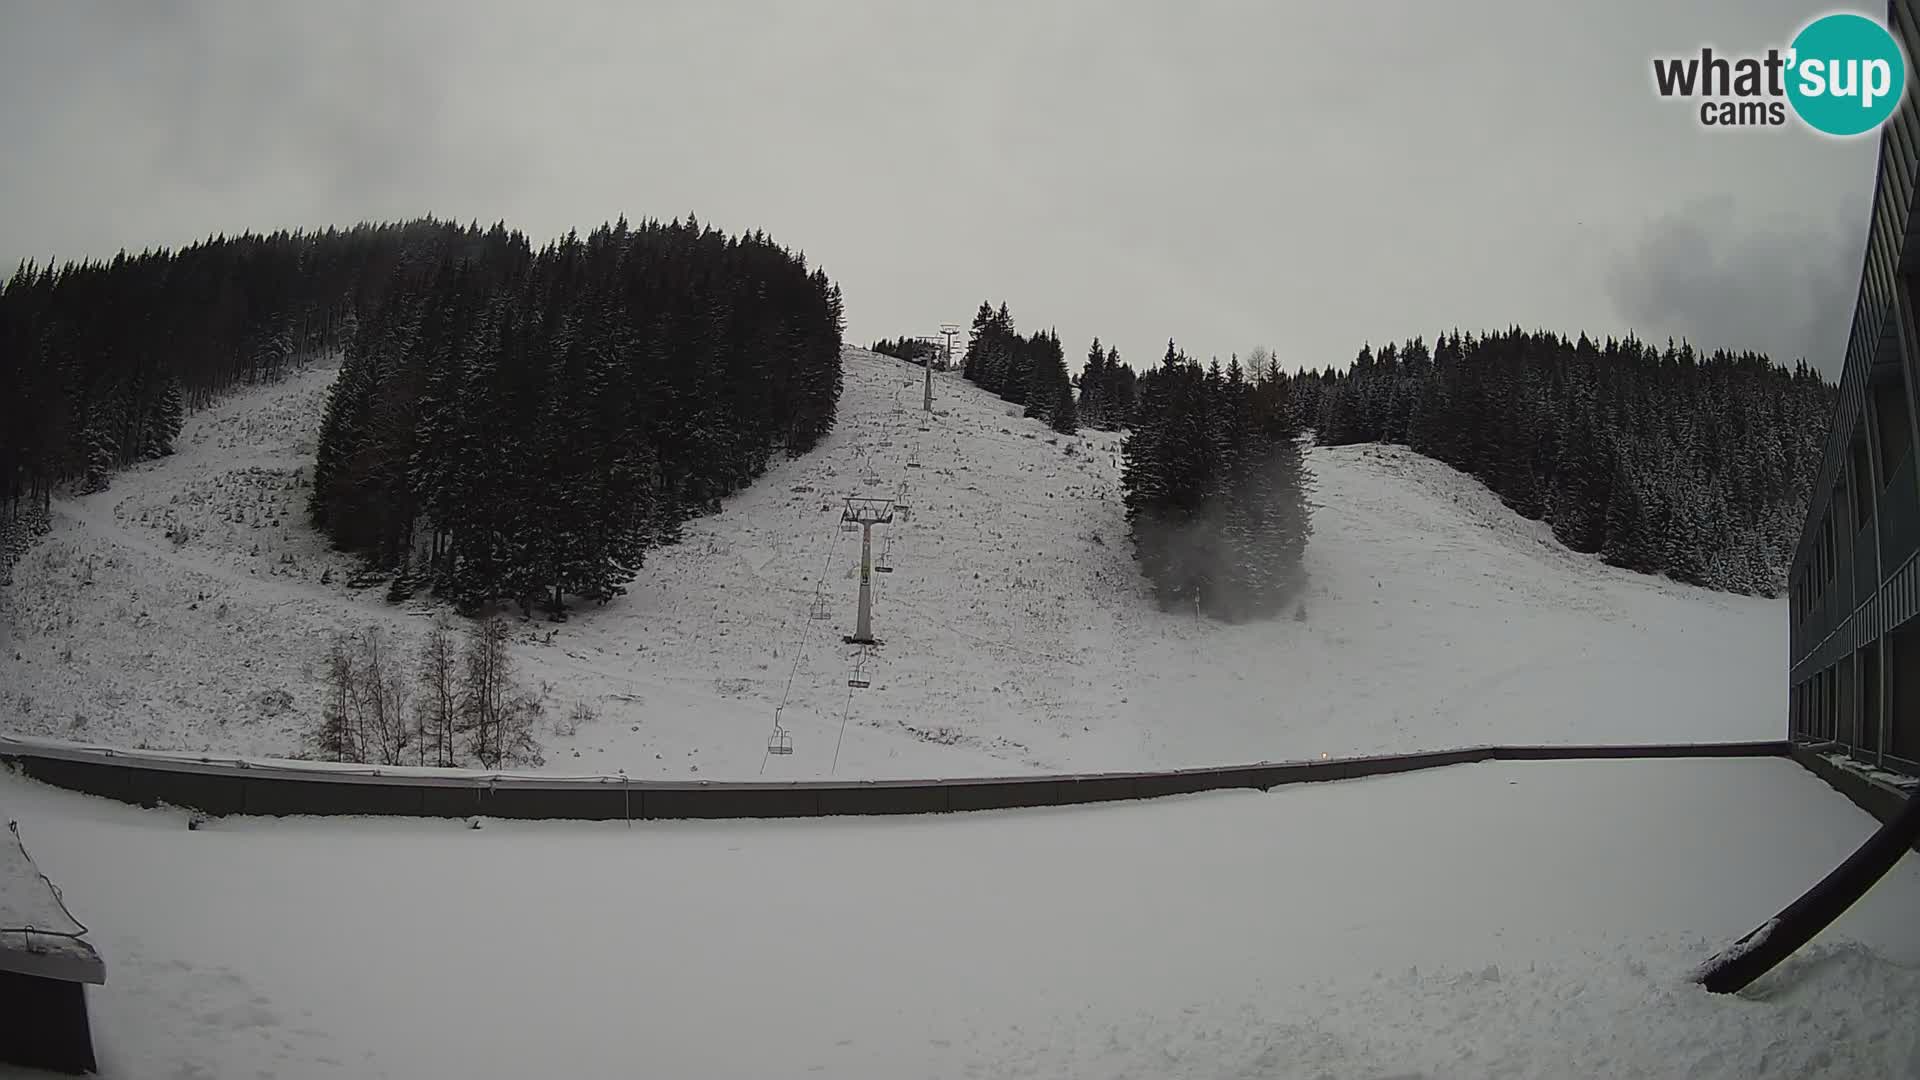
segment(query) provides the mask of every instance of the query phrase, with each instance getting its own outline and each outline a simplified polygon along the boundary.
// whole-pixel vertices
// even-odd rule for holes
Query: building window
[[[1888,637],[1891,719],[1888,752],[1909,762],[1920,762],[1920,621],[1910,620],[1904,627]]]
[[[1838,705],[1835,721],[1833,738],[1850,748],[1858,745],[1858,715],[1854,656],[1850,654],[1843,658],[1838,666],[1837,695]]]
[[[1852,473],[1850,484],[1853,496],[1854,521],[1852,529],[1856,532],[1864,528],[1873,513],[1873,486],[1867,443],[1863,435],[1857,432],[1850,454]]]
[[[1857,652],[1857,663],[1860,676],[1859,683],[1860,708],[1858,714],[1856,747],[1863,752],[1872,753],[1880,747],[1881,695],[1880,646],[1877,641],[1868,644]]]
[[[1901,375],[1896,371],[1891,377],[1880,380],[1873,388],[1873,405],[1880,442],[1882,477],[1883,481],[1891,478],[1899,468],[1911,448],[1911,433],[1905,389]]]
[[[1839,569],[1839,552],[1837,540],[1838,531],[1834,517],[1835,512],[1842,512],[1843,503],[1830,498],[1828,510],[1823,517],[1823,528],[1824,536],[1822,548],[1823,562],[1823,573],[1822,594],[1824,599],[1831,594]]]

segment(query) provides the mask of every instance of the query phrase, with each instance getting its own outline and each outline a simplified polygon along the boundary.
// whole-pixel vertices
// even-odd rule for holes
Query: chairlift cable
[[[780,720],[781,713],[790,701],[792,686],[805,653],[805,645],[814,621],[810,610],[801,622],[800,631],[792,645],[793,658],[780,703],[775,710],[773,728],[763,749],[763,758],[760,770],[762,775],[777,743],[782,744],[780,736],[783,730]],[[815,599],[824,595],[825,575],[830,572],[840,533],[837,528],[828,534],[822,572],[816,584]],[[782,752],[790,753],[790,749]]]

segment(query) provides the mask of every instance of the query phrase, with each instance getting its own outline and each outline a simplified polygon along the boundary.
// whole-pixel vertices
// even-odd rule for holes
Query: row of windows
[[[1890,574],[1912,553],[1920,493],[1914,473],[1912,432],[1905,386],[1897,371],[1875,388],[1871,399],[1880,454],[1870,455],[1864,433],[1852,443],[1853,451],[1824,509],[1809,558],[1794,575],[1790,592],[1792,618],[1796,627],[1828,597],[1841,564],[1854,565],[1861,559],[1872,560],[1876,552],[1864,542],[1852,549],[1866,529],[1883,512],[1892,515],[1882,538],[1890,546],[1883,569]],[[1855,605],[1866,598],[1855,594],[1850,598]],[[1846,527],[1835,514],[1845,514]]]
[[[1791,731],[1797,739],[1838,743],[1859,755],[1907,771],[1920,771],[1920,623],[1911,622],[1886,637],[1886,658],[1883,672],[1880,641],[1873,642],[1793,687],[1790,693]]]
[[[1881,338],[1880,313],[1890,301],[1901,319],[1899,339],[1910,364],[1920,339],[1912,322],[1919,280],[1896,271],[1920,165],[1920,111],[1911,106],[1897,110],[1881,134],[1879,172],[1860,297],[1849,343],[1848,362],[1855,386],[1871,365]],[[1849,538],[1862,527],[1870,514],[1869,486],[1856,480],[1850,507],[1844,473],[1851,468],[1856,477],[1872,476],[1865,466],[1864,433],[1857,425],[1846,445],[1852,459],[1835,462],[1835,490],[1820,495],[1831,495],[1806,556],[1796,565],[1790,579],[1791,624],[1795,632],[1795,652],[1816,643],[1800,640],[1802,624],[1828,598],[1839,562],[1836,541],[1842,531]],[[1915,0],[1888,0],[1888,25],[1912,56],[1920,40],[1920,19],[1916,19]],[[1906,409],[1903,397],[1884,399],[1877,393],[1862,412],[1874,412],[1883,432],[1894,427],[1881,409],[1889,400]],[[1911,440],[1905,435],[1883,441],[1883,467],[1899,460]],[[1837,530],[1832,516],[1836,511],[1854,518],[1853,529]],[[1882,468],[1881,476],[1894,476],[1894,469]]]
[[[1847,451],[1821,515],[1811,550],[1791,576],[1789,593],[1792,624],[1796,629],[1831,596],[1838,571],[1860,559],[1874,557],[1871,547],[1856,553],[1847,550],[1874,519],[1878,507],[1897,501],[1904,505],[1917,499],[1911,460],[1914,453],[1914,432],[1906,370],[1911,364],[1881,366],[1868,388],[1864,407],[1847,443]],[[1901,274],[1901,301],[1896,303],[1895,317],[1907,322],[1920,312],[1920,275]],[[1885,569],[1895,570],[1906,554],[1903,535],[1902,551]],[[1865,598],[1849,594],[1848,610]],[[1870,355],[1858,362],[1873,363]]]
[[[1790,595],[1792,619],[1796,625],[1819,607],[1828,595],[1837,565],[1835,528],[1832,517],[1832,506],[1840,504],[1844,485],[1836,488],[1827,510],[1823,513],[1819,530],[1807,563],[1801,566],[1791,582]]]
[[[1818,522],[1789,582],[1795,660],[1833,630],[1880,581],[1873,572],[1876,552],[1890,576],[1920,547],[1920,482],[1912,401],[1920,390],[1916,359],[1920,352],[1920,275],[1898,272],[1920,165],[1920,108],[1899,109],[1882,134],[1879,179],[1858,308],[1849,349],[1840,420],[1853,426],[1830,442],[1823,475],[1834,485],[1817,496]],[[1792,686],[1790,693],[1790,729],[1796,738],[1835,742],[1883,764],[1920,772],[1920,620],[1913,621]],[[1914,0],[1893,0],[1888,6],[1891,27],[1913,56],[1920,32]],[[1891,307],[1902,364],[1874,368],[1882,328],[1880,314]],[[1805,623],[1824,609],[1824,618],[1808,627]]]

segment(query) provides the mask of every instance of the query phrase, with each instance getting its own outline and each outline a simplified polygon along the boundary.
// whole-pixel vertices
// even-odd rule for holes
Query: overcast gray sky
[[[0,263],[180,244],[210,233],[425,215],[508,222],[541,239],[617,217],[696,215],[726,230],[764,228],[843,284],[852,341],[966,323],[981,299],[1008,300],[1021,327],[1056,326],[1075,361],[1096,333],[1137,365],[1153,362],[1170,336],[1201,357],[1269,345],[1289,367],[1345,363],[1363,341],[1514,324],[1758,348],[1836,368],[1859,274],[1877,143],[1827,140],[1798,128],[1706,131],[1690,107],[1652,94],[1651,56],[1779,45],[1824,5],[1775,0],[1228,2],[1221,0],[645,0],[597,4],[0,1]]]

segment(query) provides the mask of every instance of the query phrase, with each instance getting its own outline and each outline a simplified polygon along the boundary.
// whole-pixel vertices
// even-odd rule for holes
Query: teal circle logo
[[[1837,12],[1820,18],[1806,25],[1791,42],[1787,95],[1794,110],[1813,129],[1832,136],[1853,136],[1876,130],[1897,108],[1905,90],[1906,62],[1899,44],[1883,25],[1862,15]]]

